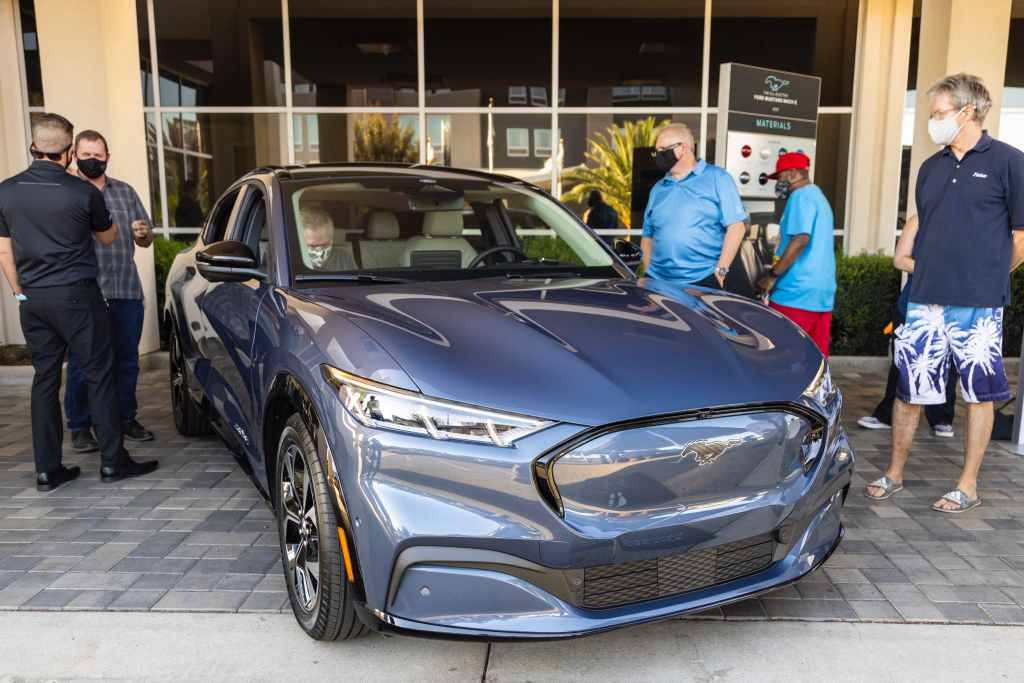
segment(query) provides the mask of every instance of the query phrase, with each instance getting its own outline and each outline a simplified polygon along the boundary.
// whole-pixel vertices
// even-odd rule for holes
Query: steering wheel
[[[467,269],[472,269],[478,267],[488,257],[494,254],[504,252],[514,253],[522,256],[525,261],[529,258],[520,248],[513,246],[496,246],[487,249],[480,253],[467,265]]]

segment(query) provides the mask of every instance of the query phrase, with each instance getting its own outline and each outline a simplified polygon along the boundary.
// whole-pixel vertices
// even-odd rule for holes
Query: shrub
[[[888,348],[888,337],[882,333],[883,328],[891,321],[894,307],[900,291],[901,273],[893,267],[891,257],[880,255],[868,255],[844,256],[837,253],[836,262],[837,291],[833,313],[831,352],[835,355],[886,355]]]
[[[168,273],[175,257],[179,252],[190,247],[191,243],[173,239],[167,239],[159,236],[153,241],[154,259],[154,265],[156,284],[156,294],[159,313],[163,312],[165,285]]]

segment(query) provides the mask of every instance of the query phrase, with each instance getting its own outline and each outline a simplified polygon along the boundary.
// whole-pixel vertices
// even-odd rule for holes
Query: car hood
[[[301,291],[301,295],[358,325],[390,354],[424,394],[553,420],[590,425],[715,406],[795,400],[814,377],[822,357],[806,335],[777,312],[748,299],[702,288],[674,286],[651,280],[489,278],[440,283],[431,282],[374,286],[342,285]]]

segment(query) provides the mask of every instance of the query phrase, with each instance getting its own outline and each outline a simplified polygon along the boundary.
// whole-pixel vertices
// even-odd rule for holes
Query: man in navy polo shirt
[[[960,379],[961,393],[968,406],[964,467],[954,489],[935,502],[933,510],[956,514],[980,505],[976,482],[993,427],[993,403],[1011,397],[1001,355],[1003,307],[1009,302],[1009,275],[1024,259],[1024,152],[990,137],[981,127],[992,101],[980,78],[961,73],[944,78],[930,88],[929,132],[934,142],[944,147],[920,166],[915,194],[919,223],[911,267],[913,274],[906,322],[895,331],[894,357],[900,375],[893,413],[891,463],[883,476],[867,487],[866,496],[882,501],[902,489],[904,469],[920,415],[920,406],[944,403],[949,362],[955,363]]]
[[[641,244],[646,276],[678,284],[692,284],[716,288],[722,288],[730,266],[744,238],[746,213],[732,177],[724,170],[695,157],[694,138],[689,128],[684,123],[673,123],[664,127],[656,138],[655,165],[666,175],[652,188],[645,212]]]

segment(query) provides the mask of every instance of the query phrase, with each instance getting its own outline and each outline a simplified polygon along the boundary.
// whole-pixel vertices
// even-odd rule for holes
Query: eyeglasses
[[[684,144],[683,142],[678,142],[661,148],[655,148],[655,151],[651,153],[651,157],[654,158],[660,153],[665,151],[674,149]]]
[[[958,113],[964,109],[959,109],[951,108],[948,109],[931,112],[929,118],[934,121],[937,121],[945,119],[949,113],[954,112]]]

